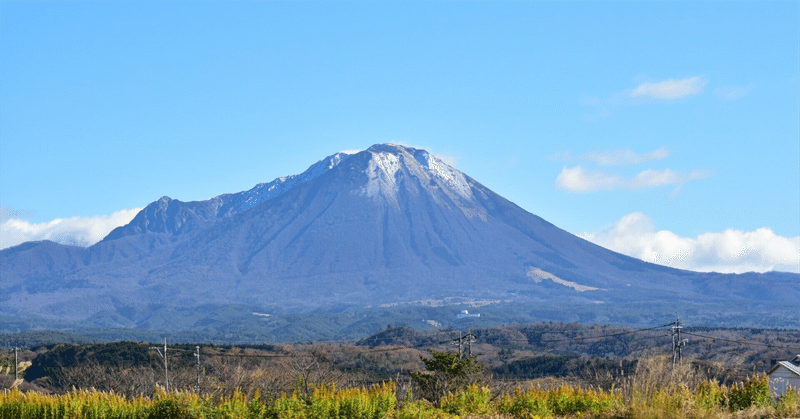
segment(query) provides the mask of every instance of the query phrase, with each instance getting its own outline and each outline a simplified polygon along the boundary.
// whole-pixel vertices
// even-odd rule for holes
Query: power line
[[[745,345],[758,346],[771,348],[788,349],[795,350],[798,348],[796,346],[794,347],[764,343],[755,342],[742,340],[734,340],[704,335],[688,332],[683,332],[684,334],[708,339],[717,340]]]
[[[657,329],[673,325],[675,322],[665,324],[643,329],[638,329],[615,333],[602,335],[582,337],[551,339],[543,339],[538,342],[545,343],[574,341],[580,341],[606,338],[638,333]],[[530,339],[526,338],[527,339],[505,339],[506,341],[519,342],[530,342]]]
[[[674,322],[666,324],[643,329],[639,329],[628,331],[611,334],[594,336],[586,337],[580,337],[559,339],[541,340],[541,342],[547,342],[574,341],[579,341],[593,339],[599,339],[608,337],[612,337],[643,332],[646,331],[658,329],[664,327],[670,326],[674,324]]]
[[[313,356],[313,354],[246,354],[242,353],[238,354],[221,353],[215,352],[204,352],[202,353],[209,356],[230,357],[270,358],[282,358],[305,357]],[[428,346],[434,346],[451,343],[454,340],[444,340],[446,341],[428,342],[412,346],[405,346],[399,345],[390,347],[366,349],[359,352],[359,354],[370,353],[375,353],[396,351],[400,350],[417,349]],[[335,353],[350,354],[345,352],[327,352],[330,353]],[[173,351],[181,351],[179,350],[173,349]]]
[[[398,345],[390,347],[364,349],[359,354],[379,353],[422,348],[454,343],[458,346],[460,340],[462,351],[464,343],[470,344],[475,341],[475,336],[470,333],[466,336],[462,335],[456,338],[452,339],[433,342],[424,342],[411,346]],[[674,325],[675,322],[665,324],[647,328],[594,336],[541,340],[546,343],[557,342],[574,341],[579,342],[587,340],[600,339],[644,332]],[[266,358],[285,358],[306,357],[313,356],[313,354],[247,354],[241,353],[235,354],[203,351],[202,354],[214,357]],[[641,339],[653,339],[670,335],[666,334],[657,334],[659,335],[642,337]],[[185,349],[171,348],[170,352],[190,352]],[[508,339],[511,341],[516,341],[529,342],[529,339]],[[339,353],[349,354],[349,352],[336,352]],[[445,333],[452,333],[451,330]]]
[[[537,341],[541,343],[570,342],[580,343],[584,341],[601,339],[645,332],[671,326],[673,326],[674,332],[683,328],[678,321],[672,322],[642,329],[637,329],[614,333],[592,336],[571,337],[554,339],[544,339]],[[393,351],[407,349],[417,349],[422,347],[448,344],[459,339],[458,338],[440,341],[425,341],[412,346],[407,346],[399,345],[389,348],[374,348],[367,350],[361,352],[363,353]],[[793,347],[772,344],[767,344],[742,340],[734,340],[682,331],[680,332],[687,335],[741,344],[761,346],[771,348],[796,349]],[[261,357],[267,358],[276,357],[283,357],[304,356],[306,355],[280,354],[263,355],[249,354],[229,354],[211,353],[203,352],[209,355],[218,356]],[[528,343],[531,341],[528,337],[524,339],[502,339],[509,342],[523,342]],[[339,343],[353,343],[349,341],[319,341],[315,344],[326,343],[330,344]],[[358,341],[363,343],[381,339],[374,336]],[[659,335],[642,337],[639,339],[651,339],[670,335]],[[190,352],[185,349],[171,348],[171,352]],[[451,333],[456,331],[437,331],[436,334]]]
[[[573,341],[579,342],[589,340],[600,339],[644,332],[659,329],[665,327],[674,325],[674,322],[664,324],[642,329],[638,329],[615,333],[593,336],[552,339],[541,340],[540,342],[545,343]],[[466,337],[462,335],[453,339],[431,342],[422,342],[416,345],[410,346],[398,345],[386,348],[373,348],[362,351],[360,353],[367,353],[386,352],[411,349],[449,344],[454,342],[458,346],[458,341],[466,339],[475,338],[470,332]],[[233,357],[270,358],[301,357],[306,357],[312,355],[284,354],[230,354],[214,352],[203,352],[203,354],[210,356]],[[525,342],[529,342],[529,339],[505,339],[508,341]],[[184,349],[172,348],[171,352],[189,352],[189,350]],[[643,337],[640,339],[652,339],[669,335],[660,335]],[[447,333],[453,333],[453,331],[441,331],[436,334]],[[362,342],[369,339],[378,339],[374,337],[366,339],[360,341]],[[320,343],[331,343],[330,342],[317,342]],[[337,341],[338,344],[344,341]]]
[[[715,340],[719,340],[738,344],[759,346],[772,348],[795,349],[788,346],[769,344],[740,340],[734,340],[681,331],[683,327],[679,320],[651,327],[593,336],[581,336],[577,337],[539,340],[539,343],[573,342],[577,344],[590,341],[646,332],[672,326],[673,346],[673,361],[680,359],[680,347],[685,345],[685,339],[680,339],[680,333],[693,336]],[[471,344],[475,336],[470,333],[466,337],[460,333],[458,338],[439,341],[424,341],[412,346],[398,345],[390,347],[375,347],[358,351],[358,355],[418,349],[425,347],[433,347],[446,344],[461,342],[462,353],[464,343]],[[201,354],[213,357],[268,358],[293,358],[315,356],[312,354],[290,353],[254,354],[238,353],[222,353],[214,351],[202,350],[197,346],[193,355],[199,359]],[[163,355],[160,348],[154,347],[149,348],[158,351],[165,363],[165,379],[168,380],[168,374],[166,357],[171,356],[182,356],[178,353],[186,354],[192,352],[188,349],[170,348],[167,356],[166,338]],[[662,338],[671,334],[659,334],[651,336],[640,336],[639,340]],[[529,343],[531,339],[504,339],[508,341]],[[353,352],[329,351],[324,354],[351,354]],[[452,333],[457,331],[439,331],[435,334]],[[378,340],[378,337],[371,337],[360,341]]]

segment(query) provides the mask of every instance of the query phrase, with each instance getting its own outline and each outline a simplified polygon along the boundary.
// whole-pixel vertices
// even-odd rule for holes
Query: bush
[[[752,407],[765,407],[771,405],[771,398],[769,386],[769,378],[764,374],[760,374],[751,377],[743,383],[739,383],[731,388],[729,396],[729,407],[731,411],[742,410]]]
[[[540,390],[533,390],[523,391],[517,387],[513,396],[506,394],[500,397],[496,404],[496,408],[499,413],[512,415],[516,418],[531,419],[553,416],[547,405],[546,394]]]
[[[727,389],[719,386],[716,382],[706,381],[698,386],[695,397],[695,407],[704,410],[713,410],[725,406],[727,398]]]
[[[466,390],[453,394],[445,395],[440,402],[441,409],[448,413],[455,415],[473,414],[484,415],[489,413],[491,409],[490,402],[491,398],[491,394],[487,386],[480,388],[475,384],[471,384]]]
[[[611,394],[590,390],[585,390],[575,387],[563,386],[559,388],[548,392],[547,405],[549,410],[558,415],[569,415],[578,413],[591,412],[598,413],[606,411],[612,408],[616,403],[615,397]]]
[[[402,407],[394,413],[397,419],[447,419],[449,415],[436,408],[431,404],[424,400],[418,400],[420,401],[404,403]]]
[[[178,402],[173,399],[164,399],[156,402],[153,406],[148,419],[181,419],[185,418],[183,410]]]
[[[800,416],[800,395],[796,389],[790,388],[786,392],[778,401],[776,410],[780,414],[787,417],[790,415],[796,416]]]

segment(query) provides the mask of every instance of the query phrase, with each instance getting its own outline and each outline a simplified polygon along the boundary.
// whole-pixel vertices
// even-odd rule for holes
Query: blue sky
[[[364,149],[375,143],[394,142],[427,149],[516,204],[566,230],[623,253],[677,267],[725,271],[800,270],[800,2],[31,2],[1,1],[0,6],[0,192],[2,247],[43,238],[91,243],[164,194],[187,202],[243,190],[276,177],[299,173],[318,160],[337,151]]]

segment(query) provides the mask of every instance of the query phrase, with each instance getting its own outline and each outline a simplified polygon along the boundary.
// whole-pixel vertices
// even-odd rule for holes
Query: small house
[[[467,311],[469,310],[463,310],[458,314],[457,315],[457,319],[470,318],[480,317],[480,314],[478,313],[472,314]]]
[[[797,391],[800,391],[800,354],[791,360],[785,361],[778,361],[770,369],[767,373],[769,378],[769,384],[771,391],[773,397],[782,397],[789,388],[793,388]]]

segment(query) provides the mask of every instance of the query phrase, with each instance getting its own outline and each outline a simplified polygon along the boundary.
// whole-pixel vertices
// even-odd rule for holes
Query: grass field
[[[132,398],[94,390],[74,390],[61,396],[7,389],[0,397],[0,419],[72,419],[161,418],[166,419],[199,418],[303,418],[314,419],[337,418],[485,418],[517,418],[524,419],[547,418],[720,418],[800,418],[800,399],[797,392],[791,392],[779,400],[771,398],[766,376],[758,374],[737,385],[722,386],[710,381],[696,381],[691,370],[684,368],[668,369],[661,360],[646,363],[640,372],[609,390],[564,385],[549,388],[539,387],[517,388],[512,392],[493,393],[487,386],[472,385],[462,391],[447,394],[434,402],[414,398],[410,391],[399,400],[395,383],[391,381],[369,387],[336,389],[333,385],[314,388],[309,395],[297,390],[294,394],[263,395],[257,390],[250,395],[237,391],[228,397],[200,396],[190,392],[166,392],[160,389],[151,396]]]

